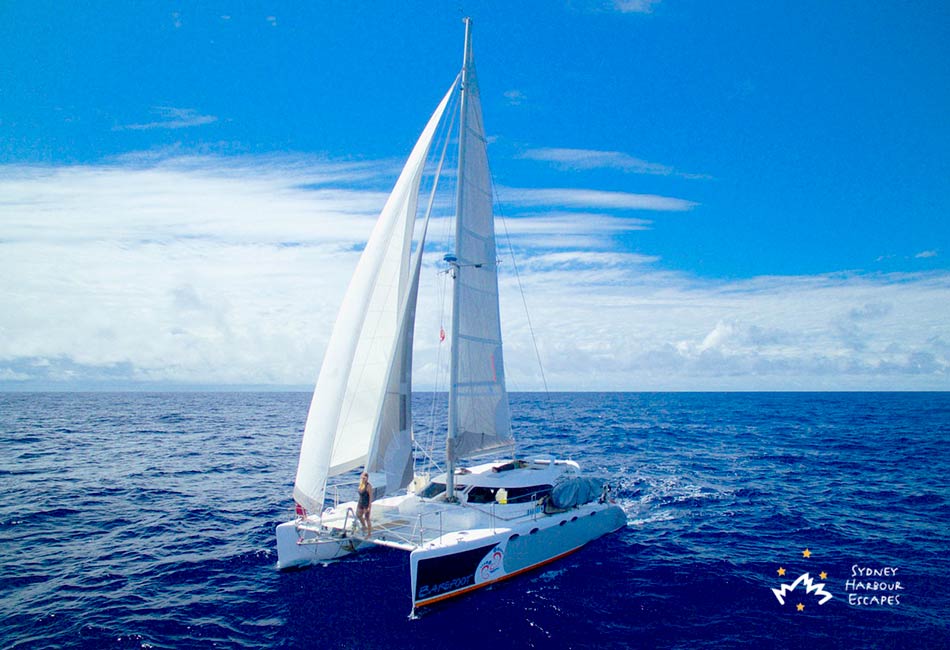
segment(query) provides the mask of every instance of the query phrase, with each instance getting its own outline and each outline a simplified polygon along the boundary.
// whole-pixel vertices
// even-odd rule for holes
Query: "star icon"
[[[810,558],[811,552],[807,547],[803,552],[803,557],[806,558]]]
[[[784,576],[786,573],[786,569],[783,567],[779,567],[778,571],[777,569],[777,574],[780,576]]]
[[[827,579],[827,573],[823,571],[819,574],[820,579],[823,580]]]
[[[803,611],[805,607],[802,603],[798,603],[796,607],[799,612]]]

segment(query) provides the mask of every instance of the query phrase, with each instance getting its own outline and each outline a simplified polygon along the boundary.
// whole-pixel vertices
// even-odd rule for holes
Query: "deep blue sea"
[[[626,528],[540,570],[428,609],[410,621],[408,555],[384,548],[326,565],[288,573],[275,571],[274,527],[290,516],[292,480],[310,395],[297,393],[0,393],[0,648],[514,648],[655,648],[785,647],[814,648],[950,648],[950,393],[617,394],[517,394],[510,397],[521,449],[528,454],[553,452],[610,478],[629,519]],[[806,573],[833,596],[827,600],[801,585],[780,603],[772,591]],[[419,432],[431,425],[432,396],[420,395],[415,403]]]

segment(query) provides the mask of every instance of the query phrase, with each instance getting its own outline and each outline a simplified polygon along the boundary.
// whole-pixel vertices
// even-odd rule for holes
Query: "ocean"
[[[949,648],[950,630],[950,393],[604,393],[512,394],[511,403],[520,449],[527,455],[548,453],[571,458],[610,480],[629,521],[625,528],[534,572],[425,609],[410,620],[408,555],[382,548],[326,565],[285,573],[275,571],[274,527],[291,516],[291,491],[309,395],[301,393],[201,393],[0,393],[0,648],[521,648]],[[444,403],[422,393],[414,404],[419,434],[444,421]]]

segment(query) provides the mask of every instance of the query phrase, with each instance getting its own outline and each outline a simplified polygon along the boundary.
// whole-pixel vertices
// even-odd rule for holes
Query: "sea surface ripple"
[[[303,393],[3,393],[0,404],[0,648],[383,648],[445,646],[460,648],[950,647],[950,393],[655,393],[513,394],[510,400],[521,452],[575,458],[586,468],[609,478],[629,518],[626,528],[540,570],[422,611],[410,621],[408,555],[388,548],[301,571],[275,571],[274,527],[290,517],[292,485],[309,396]],[[415,401],[417,438],[444,421],[444,399],[422,394]],[[771,590],[807,572],[834,597],[825,603],[800,587],[781,605]],[[897,568],[885,591],[863,591],[848,583],[859,569]],[[853,604],[855,596],[892,595],[890,604]]]

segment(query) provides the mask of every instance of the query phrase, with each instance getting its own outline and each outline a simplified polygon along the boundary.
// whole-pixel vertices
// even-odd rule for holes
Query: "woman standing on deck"
[[[370,520],[371,514],[372,491],[373,489],[369,481],[369,474],[364,471],[361,475],[358,489],[359,497],[357,511],[356,510],[357,519],[360,523],[364,533],[367,537],[371,537],[372,533],[372,525]]]

